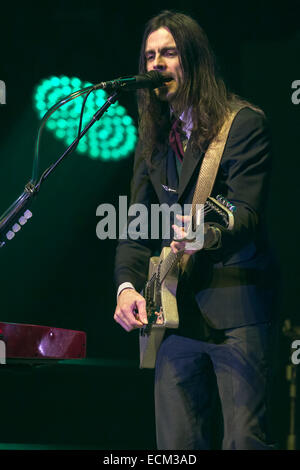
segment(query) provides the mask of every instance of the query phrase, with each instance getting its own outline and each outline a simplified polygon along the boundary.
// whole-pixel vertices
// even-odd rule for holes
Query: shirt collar
[[[182,129],[183,131],[186,135],[189,140],[192,130],[193,126],[192,117],[192,110],[190,107],[189,109],[185,111],[181,114],[179,118],[182,122]],[[171,106],[170,108],[170,112],[172,116],[173,113],[173,110]]]
[[[180,117],[180,119],[182,122],[182,130],[184,131],[188,138],[189,140],[192,130],[193,126],[192,117],[192,111],[190,107],[188,110],[183,112]]]

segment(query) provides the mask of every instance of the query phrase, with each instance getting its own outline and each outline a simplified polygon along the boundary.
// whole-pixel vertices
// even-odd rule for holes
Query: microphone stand
[[[28,208],[33,198],[39,191],[41,185],[57,167],[67,155],[69,155],[77,146],[79,141],[86,133],[103,115],[111,105],[115,103],[120,93],[118,90],[109,97],[101,108],[95,113],[93,117],[80,134],[57,160],[57,161],[48,168],[43,174],[40,179],[36,184],[31,181],[26,184],[24,192],[19,197],[7,210],[1,217],[0,222],[0,249],[6,244],[7,240],[11,240],[32,215],[31,211]]]

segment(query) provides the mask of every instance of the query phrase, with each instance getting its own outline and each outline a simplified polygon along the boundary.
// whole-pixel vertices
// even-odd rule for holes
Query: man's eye
[[[155,57],[153,55],[149,55],[147,56],[146,57],[147,62],[148,61],[153,59]]]
[[[168,50],[170,51],[166,51],[165,55],[170,56],[175,56],[177,55],[177,51],[175,50]]]

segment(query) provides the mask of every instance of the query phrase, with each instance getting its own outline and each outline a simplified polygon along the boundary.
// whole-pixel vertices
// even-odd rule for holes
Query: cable
[[[47,118],[45,122],[46,122],[49,117],[61,106],[72,99],[74,99],[81,95],[85,92],[87,92],[82,104],[80,118],[77,137],[74,141],[75,145],[72,151],[74,151],[78,145],[80,138],[81,131],[83,118],[84,110],[86,103],[87,99],[92,91],[95,91],[94,86],[92,86],[79,91],[82,93],[76,92],[73,94],[78,93],[78,95],[71,98],[69,100],[62,103],[55,109],[53,111]],[[43,172],[35,189],[39,192],[40,188],[45,176],[52,167],[54,163]],[[49,112],[53,109],[51,108],[50,108]],[[46,123],[44,123],[43,128],[45,124]]]
[[[41,139],[42,132],[47,121],[54,112],[62,106],[72,100],[84,94],[93,91],[93,85],[88,87],[84,88],[72,93],[58,102],[49,109],[44,116],[41,123],[39,127],[35,148],[35,154],[34,158],[32,174],[32,178],[31,182],[34,184],[37,181],[38,177],[39,155],[39,151]],[[43,174],[48,171],[49,167]],[[85,99],[84,103],[87,101]],[[41,178],[39,183],[41,183]]]

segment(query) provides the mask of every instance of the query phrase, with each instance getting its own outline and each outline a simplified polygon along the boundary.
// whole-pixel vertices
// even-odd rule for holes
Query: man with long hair
[[[141,48],[140,61],[140,73],[156,70],[173,78],[163,86],[154,90],[140,90],[138,96],[139,118],[139,141],[136,151],[131,191],[131,204],[141,203],[150,208],[153,203],[191,204],[202,160],[208,147],[217,136],[229,113],[238,107],[242,107],[233,120],[212,192],[213,196],[221,194],[236,206],[234,229],[230,231],[212,226],[206,231],[203,250],[189,252],[193,259],[193,269],[180,280],[177,295],[180,322],[178,330],[168,330],[158,352],[155,374],[155,397],[157,444],[159,449],[210,449],[214,447],[212,431],[213,413],[218,402],[222,418],[222,449],[272,449],[268,426],[268,402],[270,335],[272,300],[272,289],[266,282],[270,265],[263,224],[270,165],[270,141],[265,117],[262,111],[228,91],[223,81],[217,73],[213,54],[204,31],[191,17],[180,13],[164,11],[147,23]],[[115,275],[118,288],[118,300],[114,318],[127,332],[147,324],[145,299],[139,294],[147,279],[149,257],[157,247],[157,240],[119,240],[117,249]],[[175,240],[170,243],[173,253],[189,249],[185,242],[177,240],[185,233],[179,224],[173,224]],[[180,142],[174,146],[174,125],[179,126]]]

